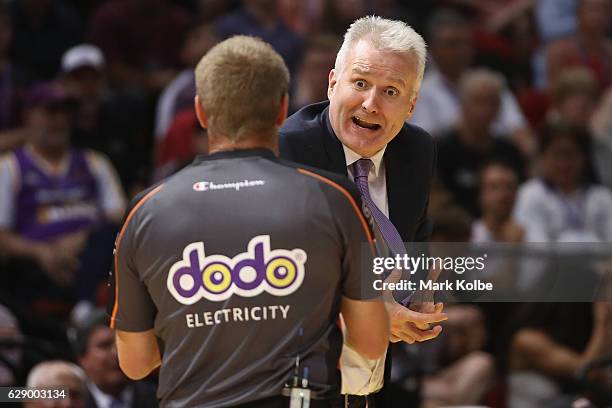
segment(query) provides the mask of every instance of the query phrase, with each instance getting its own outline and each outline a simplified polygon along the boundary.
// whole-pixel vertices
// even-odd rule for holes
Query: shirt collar
[[[355,152],[344,144],[342,144],[343,149],[346,163],[347,167],[353,164],[360,159],[364,158]],[[374,171],[375,177],[378,177],[381,166],[382,161],[386,148],[386,144],[382,149],[375,154],[369,158],[373,163],[374,167]]]
[[[98,407],[111,407],[113,397],[107,394],[102,391],[92,382],[88,382],[88,386],[89,390],[93,397]],[[132,398],[132,392],[130,387],[126,387],[122,392],[119,398],[125,406],[130,406]]]
[[[233,158],[256,157],[260,157],[269,159],[273,160],[277,160],[276,155],[271,150],[264,148],[254,148],[252,149],[241,149],[221,151],[214,153],[206,155],[199,155],[194,159],[194,163],[198,164],[202,162],[207,161],[219,159]]]

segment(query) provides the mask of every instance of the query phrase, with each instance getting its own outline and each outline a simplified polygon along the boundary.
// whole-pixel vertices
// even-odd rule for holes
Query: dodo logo
[[[188,305],[193,304],[203,298],[213,301],[222,301],[235,294],[245,297],[253,297],[265,292],[278,296],[286,296],[296,291],[304,280],[304,265],[307,259],[305,251],[301,249],[286,250],[282,249],[270,250],[270,236],[261,234],[251,239],[247,247],[247,251],[230,258],[223,255],[212,255],[206,256],[203,242],[190,243],[183,249],[183,259],[173,264],[169,271],[167,282],[168,289],[178,302]]]

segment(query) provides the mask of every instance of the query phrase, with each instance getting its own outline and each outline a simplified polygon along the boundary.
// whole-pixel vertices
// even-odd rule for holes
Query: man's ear
[[[409,109],[407,114],[406,121],[408,121],[411,117],[412,115],[418,99],[418,94],[415,94],[415,96],[411,98],[410,104],[409,105]]]
[[[288,93],[286,93],[282,96],[281,101],[281,103],[277,118],[276,119],[275,124],[280,127],[284,122],[287,117],[288,113],[289,99]]]
[[[331,99],[331,97],[335,89],[335,87],[337,83],[337,76],[336,71],[335,69],[331,69],[329,73],[328,80],[328,89],[327,91],[328,99]]]
[[[194,107],[196,114],[198,120],[201,126],[206,129],[207,127],[207,117],[203,107],[201,103],[201,99],[196,95],[194,99]]]

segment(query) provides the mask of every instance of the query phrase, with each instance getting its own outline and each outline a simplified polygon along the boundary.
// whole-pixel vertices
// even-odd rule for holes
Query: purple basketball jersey
[[[23,147],[14,153],[19,167],[21,180],[20,187],[16,197],[16,222],[15,231],[25,237],[33,240],[48,241],[90,226],[95,223],[101,213],[98,204],[98,193],[97,184],[85,158],[85,152],[75,149],[70,152],[68,170],[62,175],[50,175],[35,162]]]

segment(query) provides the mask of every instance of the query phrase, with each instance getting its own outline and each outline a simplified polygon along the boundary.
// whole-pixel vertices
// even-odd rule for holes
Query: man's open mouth
[[[379,124],[367,122],[354,116],[352,118],[353,123],[360,127],[371,130],[376,130],[380,129],[381,126]]]

